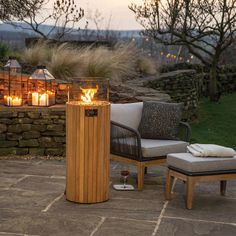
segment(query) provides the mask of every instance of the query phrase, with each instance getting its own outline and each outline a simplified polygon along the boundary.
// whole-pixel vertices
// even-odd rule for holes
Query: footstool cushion
[[[197,173],[204,172],[208,172],[227,171],[234,170],[236,173],[236,156],[234,157],[228,158],[224,158],[216,157],[218,158],[206,157],[196,157],[189,153],[177,153],[173,154],[169,154],[167,157],[167,166],[175,168],[190,173],[199,172]]]

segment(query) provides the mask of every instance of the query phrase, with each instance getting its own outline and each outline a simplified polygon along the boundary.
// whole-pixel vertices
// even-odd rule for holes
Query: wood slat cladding
[[[66,150],[67,174],[66,183],[66,196],[67,200],[80,203],[96,203],[108,200],[109,188],[109,163],[110,141],[110,104],[107,102],[90,105],[84,105],[73,103],[67,103],[66,108],[66,121],[67,125],[66,136],[66,141],[67,145]],[[92,109],[92,112],[87,112]]]

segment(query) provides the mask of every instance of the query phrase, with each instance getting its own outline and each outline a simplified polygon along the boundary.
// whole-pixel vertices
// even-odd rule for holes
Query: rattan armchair
[[[118,120],[115,115],[112,115],[111,126],[111,136],[110,143],[111,147],[110,151],[112,160],[126,163],[135,165],[137,168],[138,190],[143,190],[145,168],[152,166],[164,164],[166,162],[166,158],[167,154],[171,153],[186,152],[186,148],[190,139],[191,135],[191,131],[190,126],[186,123],[180,121],[179,128],[179,135],[182,140],[158,140],[142,139],[137,129],[128,126],[124,124],[125,122],[118,122],[113,120]],[[123,118],[127,117],[124,113],[124,109],[122,109],[123,114]],[[133,106],[130,104],[123,104],[123,106]],[[132,114],[130,114],[129,118],[132,118]],[[113,107],[110,112],[113,113]]]

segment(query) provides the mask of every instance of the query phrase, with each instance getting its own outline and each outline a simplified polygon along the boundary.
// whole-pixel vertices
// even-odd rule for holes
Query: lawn
[[[236,149],[236,93],[228,95],[222,97],[219,103],[212,103],[205,99],[200,102],[199,115],[198,121],[191,123],[192,133],[192,138],[191,143],[212,143],[231,147]]]

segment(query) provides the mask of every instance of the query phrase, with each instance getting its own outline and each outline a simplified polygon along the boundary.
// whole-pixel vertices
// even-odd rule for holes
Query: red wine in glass
[[[121,170],[121,176],[123,177],[124,181],[123,187],[125,190],[126,186],[126,182],[130,172],[128,171],[130,170]]]
[[[128,177],[129,173],[129,171],[127,170],[123,170],[122,169],[121,174],[123,177]]]

